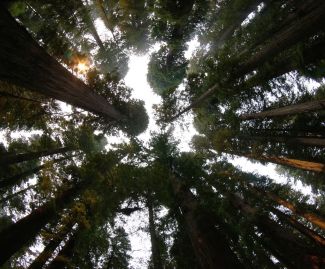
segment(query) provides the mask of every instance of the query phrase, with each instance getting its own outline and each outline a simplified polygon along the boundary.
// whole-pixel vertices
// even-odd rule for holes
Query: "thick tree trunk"
[[[159,244],[159,241],[157,235],[156,228],[153,205],[152,202],[151,197],[148,197],[146,202],[148,210],[149,222],[149,230],[151,242],[152,258],[153,265],[153,269],[163,269]],[[150,196],[150,194],[147,195]]]
[[[75,77],[36,43],[25,29],[16,22],[4,8],[0,6],[0,80],[15,84],[25,88],[59,100],[105,117],[112,120],[121,120],[124,116],[119,112],[103,97],[94,92],[84,83]]]
[[[37,173],[47,166],[45,165],[41,165],[13,176],[2,179],[0,179],[0,189],[9,187],[20,184],[22,181],[32,175]],[[61,159],[56,159],[52,161],[55,163],[59,162],[66,159],[68,158],[59,158]]]
[[[0,231],[0,239],[1,237],[0,245],[0,266],[6,262],[9,258],[24,246],[34,239],[42,228],[50,221],[56,217],[62,208],[71,202],[81,189],[81,185],[78,185],[63,192],[57,195],[57,197],[31,212],[30,214],[11,225]]]
[[[301,40],[304,40],[318,32],[320,28],[324,26],[325,20],[325,5],[324,1],[317,1],[319,5],[315,5],[313,10],[306,14],[293,24],[288,27],[289,28],[284,29],[271,38],[269,42],[264,46],[254,55],[246,61],[240,65],[235,72],[235,77],[240,77],[252,71],[260,65],[269,59],[275,56],[282,51],[290,47]]]
[[[185,221],[187,229],[196,257],[203,269],[216,268],[222,269],[225,268],[229,269],[232,268],[244,268],[230,248],[228,243],[224,235],[217,231],[214,218],[213,219],[200,209],[194,195],[173,176],[171,176],[171,180],[173,188],[173,191],[177,199]]]
[[[74,252],[75,242],[76,244],[77,231],[72,235],[71,235],[67,242],[65,244],[62,248],[57,255],[48,266],[47,269],[51,269],[68,268],[72,268],[70,263],[72,256]]]
[[[305,226],[299,222],[294,218],[291,216],[286,214],[279,210],[275,208],[272,208],[271,211],[277,215],[279,219],[285,222],[290,224],[293,228],[297,230],[301,233],[307,237],[313,242],[317,245],[324,248],[325,246],[325,239],[314,231]]]
[[[241,6],[241,9],[233,9],[232,6],[230,7],[232,10],[232,15],[230,19],[230,22],[221,30],[217,36],[216,41],[212,46],[211,50],[215,51],[223,47],[227,40],[231,38],[231,37],[235,31],[247,17],[250,13],[254,11],[261,2],[265,2],[266,1],[256,0],[248,0],[250,1],[245,1],[244,6]],[[233,1],[231,1],[230,4],[231,6]]]
[[[61,147],[63,148],[52,149],[41,151],[36,152],[32,152],[16,154],[4,154],[0,156],[0,165],[2,166],[6,166],[12,164],[14,164],[26,161],[30,161],[42,157],[48,156],[56,154],[62,154],[73,150],[72,148],[68,147]]]
[[[290,210],[295,214],[305,218],[307,220],[316,226],[317,226],[322,229],[325,230],[325,218],[317,214],[301,208],[286,200],[285,200],[273,193],[264,191],[258,188],[255,188],[255,190],[265,197],[269,198],[270,199],[278,204],[283,206]]]
[[[325,99],[323,100],[319,100],[313,101],[297,104],[290,105],[257,113],[248,114],[244,114],[240,116],[241,121],[242,120],[246,120],[264,118],[292,115],[302,113],[307,113],[313,111],[321,110],[325,110]]]
[[[261,161],[264,161],[273,163],[290,167],[292,167],[304,170],[318,172],[325,172],[325,164],[319,163],[300,160],[282,157],[273,156],[269,156],[250,154],[246,154],[235,152],[224,152],[228,154],[233,154],[235,155],[244,157]]]
[[[38,256],[30,265],[27,269],[42,269],[49,258],[53,257],[53,252],[58,248],[61,243],[69,233],[70,232],[73,225],[70,225],[67,227],[53,238],[45,247],[44,249]]]
[[[273,248],[273,254],[288,267],[294,269],[322,269],[325,264],[325,253],[323,249],[312,248],[307,246],[301,239],[297,237],[290,231],[286,229],[267,217],[259,214],[258,213],[257,209],[253,208],[242,200],[238,195],[230,195],[230,200],[233,206],[241,211],[242,214],[249,218],[253,218],[260,231],[268,238],[277,243],[275,252]],[[279,256],[276,254],[283,253]]]

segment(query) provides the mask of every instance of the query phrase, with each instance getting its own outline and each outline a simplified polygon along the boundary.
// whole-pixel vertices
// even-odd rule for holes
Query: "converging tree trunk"
[[[224,235],[217,231],[216,228],[215,221],[199,209],[198,203],[192,193],[173,176],[171,176],[171,180],[173,188],[173,191],[177,199],[185,221],[187,229],[196,257],[203,269],[221,268],[219,269],[228,268],[244,268],[241,264],[236,256],[232,251]]]
[[[151,197],[148,197],[152,194],[148,194],[147,200],[146,203],[148,209],[149,223],[149,230],[151,242],[152,258],[153,265],[153,269],[163,269],[161,257],[161,253],[159,244],[159,240],[157,234],[156,224],[155,223],[154,210]]]
[[[242,120],[249,120],[254,119],[265,118],[283,116],[293,115],[295,114],[313,112],[311,111],[325,110],[325,100],[315,100],[317,101],[313,101],[297,104],[289,105],[287,106],[269,110],[257,113],[248,114],[244,114],[240,116],[241,121]]]
[[[1,38],[0,47],[0,80],[15,84],[25,88],[59,100],[105,117],[111,120],[121,120],[124,116],[118,111],[103,97],[94,92],[83,82],[74,76],[36,43],[27,31],[12,18],[7,10],[0,6],[0,34]]]
[[[277,223],[266,216],[259,214],[257,210],[249,205],[237,195],[231,195],[230,200],[235,208],[239,208],[240,212],[248,218],[254,218],[254,222],[262,233],[269,239],[275,240],[278,243],[272,253],[289,268],[296,269],[322,269],[325,264],[325,253],[323,248],[313,248],[304,244],[304,242],[290,231],[281,226]],[[281,255],[276,255],[281,252]]]
[[[19,162],[29,161],[43,157],[52,155],[57,154],[63,154],[67,152],[72,151],[73,149],[69,147],[61,147],[63,148],[51,149],[42,151],[14,154],[9,153],[7,154],[2,154],[0,157],[0,165],[5,166],[12,164],[21,163]]]
[[[0,246],[0,266],[4,264],[9,258],[24,246],[34,239],[41,229],[50,221],[55,218],[62,208],[71,202],[73,199],[79,192],[81,188],[81,185],[78,185],[66,190],[59,194],[52,200],[41,206],[33,211],[28,215],[15,223],[7,227],[0,232],[0,239],[1,237]]]

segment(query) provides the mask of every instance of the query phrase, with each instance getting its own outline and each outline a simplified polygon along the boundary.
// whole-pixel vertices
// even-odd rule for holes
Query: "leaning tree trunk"
[[[48,259],[52,257],[54,252],[59,246],[68,234],[71,232],[72,224],[69,224],[65,229],[58,234],[56,234],[54,238],[46,245],[44,249],[38,256],[30,265],[27,269],[42,269],[47,261],[48,261]]]
[[[146,204],[148,209],[149,225],[149,230],[151,242],[152,258],[153,265],[153,269],[163,269],[163,267],[161,257],[161,253],[159,245],[159,241],[158,239],[157,232],[154,215],[154,211],[151,197],[148,197],[152,194],[148,194],[148,196]]]
[[[224,235],[217,231],[215,220],[205,212],[200,209],[197,201],[193,194],[173,176],[171,176],[171,181],[174,193],[181,209],[192,245],[197,259],[202,268],[207,269],[221,268],[219,269],[228,268],[244,268],[241,264],[236,256],[232,251]]]
[[[237,2],[235,1],[231,1],[230,3],[230,7],[227,7],[233,10],[232,11],[232,15],[230,19],[230,21],[226,26],[221,29],[216,38],[216,40],[212,46],[213,47],[209,50],[216,51],[223,47],[227,40],[231,38],[231,37],[235,31],[247,17],[250,13],[254,11],[261,2],[265,2],[266,1],[256,0],[249,0],[244,2],[240,9],[235,9],[232,7],[233,3],[231,2]]]
[[[262,118],[266,118],[282,116],[295,115],[295,114],[313,112],[311,111],[325,110],[325,99],[321,100],[312,101],[298,104],[296,104],[290,105],[257,113],[248,114],[244,114],[239,117],[242,120],[258,119]]]
[[[281,205],[287,208],[295,214],[300,216],[304,218],[314,225],[317,226],[322,229],[325,230],[325,218],[321,216],[320,215],[301,208],[288,201],[283,199],[277,195],[273,193],[264,191],[259,188],[253,188],[258,192],[265,197],[266,197],[280,205]]]
[[[0,6],[0,80],[15,84],[25,88],[59,100],[105,117],[112,120],[121,120],[124,116],[119,112],[103,97],[94,92],[83,82],[75,77],[36,43],[27,31],[12,18],[7,10]]]
[[[265,162],[270,162],[272,163],[286,166],[314,172],[325,172],[325,164],[320,163],[301,160],[288,158],[284,157],[270,156],[251,154],[246,154],[238,152],[225,152],[227,154],[235,155],[251,159],[253,159]]]
[[[23,180],[37,173],[47,166],[44,164],[42,165],[41,165],[23,172],[19,174],[17,174],[13,176],[2,179],[0,179],[0,189],[9,187],[20,184]],[[59,158],[61,159],[56,159],[52,161],[55,163],[59,162],[66,159],[68,158]]]
[[[314,231],[299,222],[294,218],[291,216],[284,213],[278,209],[274,208],[271,208],[271,211],[276,214],[278,218],[286,223],[290,224],[293,228],[297,230],[308,238],[317,245],[323,248],[325,248],[325,238],[318,234]]]
[[[300,18],[300,20],[277,33],[270,39],[268,43],[260,48],[257,53],[236,67],[233,71],[228,81],[233,81],[252,71],[281,52],[289,48],[301,40],[304,40],[318,32],[325,22],[325,1],[317,0],[318,5],[315,4],[315,8],[307,14]],[[218,88],[220,90],[219,83],[217,83],[200,96],[189,106],[184,109],[175,116],[173,120],[189,110],[202,104],[202,102],[212,95]]]
[[[56,217],[61,209],[72,201],[75,196],[77,195],[81,188],[81,184],[64,191],[55,198],[38,208],[33,211],[28,215],[15,223],[7,227],[0,232],[0,239],[1,237],[0,246],[0,266],[4,264],[10,257],[35,238],[41,229],[50,221]]]
[[[14,193],[8,195],[0,200],[0,204],[2,204],[18,196],[19,195],[24,193],[27,192],[27,191],[37,187],[39,185],[37,184],[33,185],[31,185],[21,190]]]
[[[232,205],[236,208],[240,210],[242,214],[249,218],[253,218],[256,225],[263,234],[269,239],[278,243],[273,250],[275,257],[278,253],[282,254],[278,257],[288,268],[297,269],[322,269],[325,264],[325,253],[323,248],[316,248],[307,246],[304,242],[289,230],[284,228],[274,221],[263,215],[259,214],[257,210],[249,205],[237,195],[229,195]]]
[[[1,166],[5,166],[22,162],[26,161],[30,161],[38,158],[52,155],[57,154],[62,154],[73,150],[72,148],[68,147],[61,147],[63,148],[59,148],[46,150],[36,152],[32,152],[15,154],[7,153],[9,154],[2,154],[0,157],[0,164]]]
[[[72,256],[74,252],[75,242],[76,244],[77,235],[78,231],[75,231],[73,235],[71,235],[67,242],[65,244],[54,259],[50,263],[47,268],[48,269],[71,268],[72,268],[70,263],[71,261]]]

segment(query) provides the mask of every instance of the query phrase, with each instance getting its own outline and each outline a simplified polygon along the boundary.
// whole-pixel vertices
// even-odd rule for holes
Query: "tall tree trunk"
[[[78,231],[77,231],[72,235],[71,235],[67,242],[65,244],[54,259],[50,263],[47,268],[48,269],[71,268],[72,268],[70,263],[71,261],[72,256],[74,252],[75,242],[76,244],[76,239]]]
[[[224,235],[217,231],[214,219],[213,219],[199,208],[198,203],[192,193],[184,186],[183,186],[175,176],[171,176],[171,181],[174,193],[178,202],[184,218],[189,236],[196,256],[202,268],[207,269],[221,268],[219,269],[228,268],[244,268],[230,248],[228,243]]]
[[[292,211],[292,213],[293,213],[300,216],[304,218],[316,226],[317,226],[322,229],[325,230],[325,218],[316,213],[310,212],[307,210],[300,207],[298,207],[292,203],[288,201],[283,199],[277,195],[273,193],[264,191],[259,188],[255,188],[255,190],[265,197],[266,197],[280,205],[281,205]]]
[[[75,77],[34,41],[27,31],[12,18],[7,10],[0,6],[0,35],[1,39],[0,46],[0,80],[6,81],[37,92],[44,95],[48,96],[97,114],[101,115],[111,120],[120,120],[124,118],[122,114],[115,109],[105,98],[95,93],[83,82]]]
[[[27,192],[27,191],[32,189],[36,187],[39,184],[34,184],[36,185],[31,185],[19,191],[12,194],[8,195],[0,200],[0,204],[2,204],[6,202],[23,193]]]
[[[46,245],[44,249],[38,256],[30,265],[27,269],[42,269],[49,258],[53,257],[53,252],[58,248],[61,243],[69,233],[70,232],[73,225],[71,224],[67,226],[69,227],[65,227],[65,229],[58,234],[56,234],[54,238]]]
[[[59,194],[55,198],[31,212],[31,213],[13,224],[0,231],[0,239],[1,237],[0,246],[0,266],[6,262],[9,258],[24,246],[34,239],[42,228],[50,221],[55,218],[63,207],[70,203],[73,199],[79,192],[81,189],[82,185],[80,184],[78,185],[66,190]]]
[[[44,151],[32,152],[15,154],[7,153],[9,154],[4,154],[0,156],[0,165],[5,166],[12,164],[21,163],[19,162],[29,161],[43,157],[52,155],[57,154],[62,154],[73,150],[72,148],[68,147],[62,147],[62,148],[43,150]]]
[[[260,48],[257,53],[236,67],[228,81],[232,81],[237,79],[252,71],[281,52],[289,48],[301,40],[304,40],[316,33],[322,28],[325,22],[325,2],[320,0],[316,0],[318,4],[315,1],[314,9],[300,18],[300,20],[279,32],[272,37],[268,43]],[[200,96],[189,106],[184,109],[175,116],[174,115],[173,120],[191,109],[198,106],[218,89],[220,89],[218,82]]]
[[[18,185],[19,184],[25,179],[32,175],[37,173],[47,166],[44,164],[42,165],[41,165],[23,172],[19,174],[2,179],[0,179],[0,189],[9,187],[10,186]],[[59,158],[61,159],[57,159],[53,160],[53,163],[55,163],[68,159],[66,158]]]
[[[163,269],[160,249],[159,242],[157,234],[154,213],[154,211],[151,197],[148,197],[152,194],[148,194],[147,200],[146,202],[148,210],[149,222],[149,230],[151,242],[152,257],[153,265],[153,269]]]
[[[291,216],[284,213],[278,209],[274,208],[272,208],[271,211],[277,215],[279,219],[285,222],[290,224],[293,228],[297,230],[308,238],[317,245],[321,247],[325,248],[325,238],[321,236],[314,231],[310,229],[296,220],[296,219]]]
[[[237,195],[230,195],[230,200],[233,206],[241,211],[242,214],[249,218],[253,218],[260,231],[267,237],[277,242],[276,249],[278,250],[272,253],[288,267],[294,269],[322,269],[325,264],[325,253],[323,249],[319,249],[308,247],[302,240],[297,237],[290,231],[281,226],[266,216],[258,214],[257,209],[253,208]],[[279,256],[277,256],[278,253],[283,253]]]
[[[273,163],[286,166],[300,169],[309,171],[320,172],[325,172],[325,164],[301,160],[282,157],[273,156],[269,156],[252,154],[246,154],[238,152],[232,152],[234,151],[228,152],[228,151],[224,153],[230,154],[234,154],[235,155],[244,157],[261,161],[264,161]]]
[[[232,8],[232,15],[230,19],[230,21],[219,33],[216,38],[216,43],[215,41],[211,48],[210,50],[216,51],[221,48],[223,47],[227,40],[231,38],[231,37],[235,31],[247,17],[250,13],[254,11],[261,2],[265,2],[267,1],[255,0],[247,0],[249,1],[245,1],[244,5],[239,9],[234,9],[231,7],[228,8]],[[232,1],[231,0],[230,5],[232,5],[232,2],[236,2],[237,1]]]
[[[325,110],[325,99],[323,100],[319,100],[313,101],[297,104],[290,105],[257,113],[248,114],[244,114],[240,116],[241,121],[242,120],[246,120],[264,118],[283,116],[292,115],[302,113],[307,113],[313,111],[321,110]]]

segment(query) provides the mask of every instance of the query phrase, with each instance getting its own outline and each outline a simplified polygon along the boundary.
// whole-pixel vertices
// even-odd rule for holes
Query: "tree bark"
[[[56,217],[61,209],[71,202],[81,189],[81,185],[80,184],[66,190],[59,194],[55,198],[31,212],[31,213],[13,224],[0,231],[0,239],[1,237],[0,246],[0,266],[4,264],[9,258],[24,246],[34,239],[42,228],[50,221]]]
[[[152,202],[151,197],[147,197],[147,202],[146,202],[148,210],[149,224],[149,230],[151,242],[152,258],[153,265],[153,269],[163,269],[160,250],[159,243],[156,231],[156,225],[154,219],[154,211]],[[148,194],[148,196],[152,195]]]
[[[286,214],[279,210],[275,208],[270,209],[277,215],[279,219],[285,221],[283,222],[289,223],[292,227],[300,232],[308,238],[317,245],[324,248],[325,246],[325,239],[314,231],[310,229],[296,220],[296,219],[291,216]]]
[[[47,166],[45,165],[41,165],[23,172],[10,177],[5,178],[0,180],[0,189],[20,184],[25,178],[27,178],[32,175],[37,173]],[[56,159],[52,161],[55,163],[59,162],[66,159],[68,158],[59,158],[61,159]]]
[[[5,166],[22,162],[26,161],[30,161],[38,158],[52,155],[57,154],[62,154],[73,150],[72,148],[68,147],[61,147],[63,148],[51,149],[42,151],[14,154],[3,154],[0,158],[0,165]]]
[[[323,1],[317,0],[318,5],[315,4],[315,8],[307,14],[306,14],[298,21],[277,33],[267,44],[263,46],[250,58],[237,66],[233,71],[228,81],[233,81],[251,72],[265,62],[271,59],[281,52],[289,48],[301,40],[304,40],[318,32],[319,30],[325,22],[325,2]],[[220,89],[218,82],[200,96],[190,105],[176,115],[173,120],[193,108],[198,106],[215,92],[215,90]]]
[[[266,118],[291,115],[302,113],[306,113],[314,111],[323,110],[325,110],[325,99],[323,100],[319,100],[313,101],[297,104],[290,105],[257,113],[248,114],[244,114],[239,117],[242,120],[248,120],[253,119]]]
[[[53,252],[58,248],[61,243],[69,233],[70,232],[73,225],[71,225],[71,224],[58,234],[48,243],[44,249],[38,256],[30,265],[27,269],[42,269],[45,264],[48,260],[50,258],[53,256]]]
[[[57,255],[48,266],[47,269],[52,269],[67,268],[71,268],[73,267],[69,266],[68,265],[73,254],[77,235],[76,236],[77,231],[72,235],[71,235],[67,242],[65,244],[62,248]]]
[[[322,229],[325,230],[325,218],[321,216],[320,215],[301,208],[288,201],[283,199],[277,195],[273,193],[264,191],[258,188],[255,188],[255,190],[265,197],[266,197],[280,205],[284,206],[285,207],[291,211],[291,212],[304,218],[314,225],[317,226]]]
[[[260,231],[268,238],[277,242],[275,249],[273,249],[273,254],[288,267],[294,269],[322,269],[325,264],[325,254],[323,249],[318,249],[309,247],[301,240],[290,231],[281,226],[266,216],[258,214],[257,210],[249,205],[237,195],[230,195],[230,200],[233,206],[241,211],[242,214],[249,218],[253,218]],[[278,257],[278,253],[282,253]]]
[[[290,167],[292,167],[304,170],[316,172],[325,172],[325,164],[294,159],[282,157],[273,156],[269,156],[250,154],[245,154],[237,152],[224,152],[228,154],[233,154],[235,155],[244,157],[261,161],[264,161],[273,163]]]
[[[171,175],[171,181],[174,193],[181,209],[186,225],[189,236],[197,259],[202,268],[207,269],[217,268],[221,269],[226,268],[228,269],[233,268],[244,268],[230,248],[225,236],[216,230],[215,225],[215,220],[200,210],[197,202],[193,194],[184,186],[180,183],[178,179]]]
[[[75,77],[36,43],[25,29],[16,22],[4,8],[0,6],[0,34],[1,38],[0,47],[0,80],[15,84],[25,88],[59,100],[105,117],[111,120],[120,120],[125,117],[118,111],[103,97],[94,92],[83,82]]]

